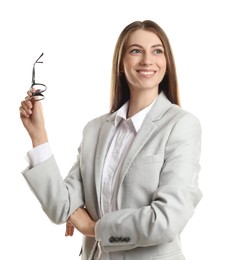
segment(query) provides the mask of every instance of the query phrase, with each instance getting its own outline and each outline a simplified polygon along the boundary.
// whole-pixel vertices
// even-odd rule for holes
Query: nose
[[[147,53],[145,53],[142,55],[141,64],[142,65],[147,65],[147,66],[152,64],[152,59],[151,54]]]

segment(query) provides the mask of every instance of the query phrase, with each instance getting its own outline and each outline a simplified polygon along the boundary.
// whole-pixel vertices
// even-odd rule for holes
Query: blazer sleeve
[[[39,201],[44,211],[53,223],[59,224],[64,223],[73,212],[78,208],[83,206],[84,204],[83,186],[79,166],[79,155],[76,163],[74,164],[65,180],[63,180],[56,162],[54,156],[36,166],[30,169],[28,168],[22,172],[23,175],[31,189]]]
[[[151,204],[138,209],[132,208],[119,210],[105,215],[97,222],[95,230],[96,234],[96,239],[101,241],[101,245],[105,251],[112,252],[122,250],[129,250],[138,247],[152,246],[173,241],[181,232],[190,218],[192,217],[195,208],[203,195],[198,187],[198,176],[200,168],[199,161],[201,145],[201,127],[198,119],[189,113],[185,113],[174,125],[167,141],[165,149],[165,158],[163,167],[160,176],[159,186],[154,192]]]

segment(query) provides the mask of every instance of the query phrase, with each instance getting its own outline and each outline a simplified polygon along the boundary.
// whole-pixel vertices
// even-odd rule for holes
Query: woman
[[[185,259],[181,250],[179,236],[188,221],[192,217],[195,208],[202,196],[198,186],[198,182],[201,130],[199,122],[196,117],[180,108],[175,65],[169,41],[163,30],[153,21],[147,20],[142,22],[138,21],[131,23],[122,31],[116,44],[113,60],[112,72],[111,112],[93,120],[88,123],[83,132],[83,139],[79,149],[78,159],[64,181],[61,176],[54,158],[49,149],[40,101],[37,103],[29,90],[27,98],[21,103],[20,114],[22,121],[30,136],[34,149],[28,153],[30,160],[30,167],[23,172],[25,178],[39,200],[45,212],[54,223],[63,223],[67,221],[66,235],[73,235],[73,226],[85,235],[82,250],[82,259],[127,259],[132,260],[153,259],[176,260]]]

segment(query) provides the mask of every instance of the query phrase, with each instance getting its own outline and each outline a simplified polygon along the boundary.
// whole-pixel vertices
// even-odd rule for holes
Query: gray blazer
[[[179,235],[193,214],[195,208],[202,196],[201,192],[198,187],[198,175],[200,168],[199,163],[201,136],[201,127],[196,117],[170,102],[162,91],[146,117],[130,148],[124,161],[120,177],[120,184],[117,196],[117,204],[118,210],[100,217],[100,192],[101,176],[105,157],[114,133],[114,121],[115,113],[104,115],[89,122],[84,129],[82,142],[79,148],[77,160],[64,181],[53,157],[31,169],[27,169],[22,173],[41,204],[43,209],[50,219],[57,224],[64,223],[67,219],[77,208],[85,206],[93,219],[97,221],[96,230],[96,237],[101,239],[101,246],[103,251],[110,252],[121,251],[126,260],[145,260],[149,259],[178,260],[184,259],[179,239]],[[92,250],[95,243],[95,238],[84,237],[82,259],[89,259]]]

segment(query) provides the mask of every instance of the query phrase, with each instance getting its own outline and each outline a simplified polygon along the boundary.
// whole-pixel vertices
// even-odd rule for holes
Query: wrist
[[[35,135],[31,136],[31,139],[33,148],[37,146],[45,143],[48,142],[48,139],[46,131],[44,131],[44,132],[37,135]]]

